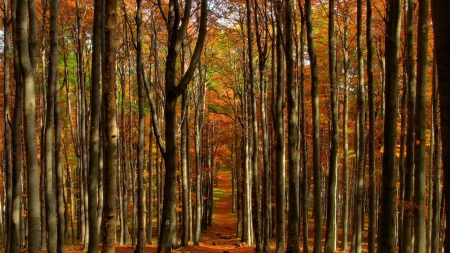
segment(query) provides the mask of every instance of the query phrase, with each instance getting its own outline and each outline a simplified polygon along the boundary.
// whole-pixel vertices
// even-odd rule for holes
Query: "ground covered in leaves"
[[[245,245],[240,242],[240,238],[236,238],[236,221],[237,217],[236,213],[232,213],[232,200],[231,171],[226,168],[218,170],[218,183],[214,190],[214,211],[212,225],[202,234],[202,238],[199,246],[193,246],[191,241],[187,247],[182,247],[173,251],[173,252],[196,253],[206,253],[247,252],[247,253],[254,252],[254,246]],[[126,246],[122,246],[116,245],[116,253],[134,253],[134,247],[130,245]],[[84,250],[80,246],[66,246],[66,252],[71,253],[80,253]],[[147,245],[146,252],[152,253],[156,251],[157,244]],[[312,240],[313,236],[312,226],[310,225],[309,229],[310,249],[312,251],[313,244]],[[270,252],[274,252],[275,246],[274,240],[271,240]],[[368,245],[363,241],[363,251],[364,253]]]

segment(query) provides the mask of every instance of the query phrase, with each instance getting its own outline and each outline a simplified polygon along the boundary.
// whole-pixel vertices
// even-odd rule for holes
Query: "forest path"
[[[217,252],[254,252],[254,246],[242,246],[240,243],[240,238],[236,238],[237,226],[237,214],[232,212],[232,177],[231,168],[223,167],[217,171],[217,184],[214,184],[213,209],[212,226],[208,226],[206,230],[202,234],[201,242],[199,246],[190,246],[181,248],[175,251],[176,252]],[[224,238],[230,238],[228,239],[222,239]]]

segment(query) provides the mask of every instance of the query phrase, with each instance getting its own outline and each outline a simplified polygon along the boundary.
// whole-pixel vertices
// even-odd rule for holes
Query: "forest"
[[[0,0],[0,95],[3,99],[0,108],[0,248],[6,252],[159,252],[315,252],[423,253],[450,252],[450,144],[450,0],[84,0]]]

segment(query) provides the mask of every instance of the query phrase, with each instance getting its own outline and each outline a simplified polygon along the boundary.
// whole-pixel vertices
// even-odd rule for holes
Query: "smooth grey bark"
[[[359,128],[358,135],[358,147],[359,147],[357,159],[356,186],[355,206],[354,221],[355,219],[354,228],[355,245],[352,245],[357,253],[361,252],[362,236],[362,232],[364,219],[363,206],[363,187],[365,163],[365,147],[366,139],[365,132],[366,127],[365,114],[365,95],[363,51],[362,36],[363,38],[362,29],[362,21],[363,23],[362,15],[362,0],[357,0],[357,51],[358,73],[358,93],[357,98],[358,124]]]
[[[90,113],[91,111],[90,132],[89,159],[88,194],[89,220],[89,233],[88,252],[97,252],[99,243],[99,229],[97,220],[99,216],[98,210],[99,194],[99,173],[100,151],[100,129],[101,107],[101,88],[101,38],[102,28],[101,24],[102,6],[102,0],[95,0],[94,5],[94,14],[92,44],[92,55],[91,78]]]
[[[438,103],[437,76],[436,55],[434,55],[433,64],[432,96],[432,121],[434,133],[434,153],[432,154],[433,164],[432,172],[431,176],[433,184],[432,193],[432,215],[430,221],[432,234],[430,243],[431,245],[431,252],[438,252],[440,244],[440,227],[441,229],[440,204],[441,195],[440,190],[440,171],[441,167],[440,152],[440,135],[438,119]]]
[[[27,0],[18,0],[16,12],[16,25],[15,30],[17,42],[17,46],[24,85],[25,122],[24,126],[26,154],[27,176],[28,216],[28,252],[35,253],[40,252],[41,237],[40,236],[40,208],[39,185],[38,166],[35,126],[36,119],[35,96],[35,85],[32,55],[30,56],[29,50],[33,47],[32,43],[29,47],[27,32]],[[30,26],[30,34],[32,40],[32,34],[35,34],[33,28]]]
[[[250,0],[246,0],[246,13],[247,29],[248,51],[248,61],[250,98],[251,116],[250,118],[253,137],[252,145],[251,168],[251,173],[252,177],[250,185],[252,185],[252,198],[254,203],[251,207],[251,199],[249,204],[253,212],[253,232],[256,245],[255,252],[262,252],[261,221],[261,199],[259,187],[258,158],[258,148],[259,144],[257,115],[254,79],[254,66],[253,62],[254,58],[253,53],[253,28],[251,20],[252,20],[252,8]],[[251,235],[248,241],[253,242],[253,238]]]
[[[4,91],[4,98],[3,102],[4,108],[4,165],[3,175],[5,176],[5,187],[6,197],[3,203],[6,205],[5,215],[5,219],[2,223],[2,225],[6,223],[6,237],[3,237],[4,241],[5,250],[9,252],[11,234],[12,230],[11,231],[12,197],[12,157],[12,133],[11,126],[12,128],[10,113],[10,64],[11,60],[10,53],[11,19],[11,9],[9,1],[4,1],[2,8],[3,8],[3,15],[2,22],[4,30],[3,41],[3,59],[4,73],[3,77]]]
[[[65,253],[65,216],[64,210],[65,210],[63,178],[61,143],[61,134],[62,128],[61,124],[60,89],[58,74],[59,50],[58,43],[58,24],[59,6],[58,1],[51,1],[50,6],[51,15],[50,18],[50,52],[51,60],[49,61],[50,65],[49,71],[54,75],[53,80],[55,86],[54,95],[54,107],[55,143],[54,147],[55,151],[54,158],[54,169],[56,181],[56,186],[55,184],[56,191],[55,195],[56,199],[56,206],[57,240],[56,242],[57,246],[56,251],[59,253]]]
[[[403,84],[407,86],[407,122],[406,145],[406,151],[404,183],[403,210],[403,216],[401,230],[402,234],[400,247],[402,252],[405,253],[413,252],[413,220],[414,218],[412,205],[413,201],[414,181],[414,164],[415,143],[414,131],[416,92],[415,71],[414,48],[414,0],[408,0],[407,4],[406,23],[405,61],[406,75],[407,83]]]
[[[301,183],[302,193],[302,212],[303,242],[303,252],[309,252],[308,233],[308,221],[309,199],[309,181],[310,177],[308,172],[307,163],[307,154],[306,139],[305,96],[305,58],[304,60],[305,52],[305,17],[304,13],[303,8],[300,2],[299,3],[301,19],[300,44],[300,96],[301,104],[300,102],[301,109],[300,132],[301,144],[301,157],[303,170],[302,174],[303,178]]]
[[[375,99],[373,69],[373,59],[372,26],[372,0],[367,0],[366,27],[367,62],[367,77],[369,116],[369,137],[368,141],[369,151],[368,171],[369,177],[369,191],[368,195],[369,201],[369,205],[368,244],[368,253],[375,253],[377,214],[376,177],[375,170],[376,166],[375,151],[375,126],[376,122],[375,109]]]
[[[58,16],[58,2],[54,0],[50,1],[50,41],[49,62],[47,86],[47,96],[45,134],[45,144],[44,148],[45,160],[45,176],[46,180],[45,187],[46,212],[48,235],[47,250],[51,253],[57,252],[57,242],[58,238],[57,227],[56,200],[54,181],[55,183],[54,166],[53,139],[53,132],[55,121],[54,117],[55,105],[55,91],[57,82],[58,60],[58,31],[57,33],[58,26],[57,22]]]
[[[341,247],[345,252],[348,248],[348,243],[349,209],[349,167],[348,160],[349,156],[348,147],[348,104],[349,82],[349,59],[348,54],[349,48],[348,41],[349,19],[348,8],[348,4],[346,1],[346,11],[344,17],[343,45],[343,67],[344,75],[343,79],[344,84],[343,113],[343,176],[343,200],[342,221],[341,225],[342,233]]]
[[[264,3],[263,11],[257,2],[258,1],[254,1],[254,18],[256,39],[258,51],[258,66],[259,72],[260,98],[261,124],[262,134],[263,165],[262,186],[262,200],[261,204],[262,216],[262,231],[261,235],[262,239],[261,243],[263,252],[269,252],[269,243],[270,235],[269,237],[270,211],[270,182],[269,151],[269,139],[267,125],[267,115],[266,100],[267,86],[265,77],[267,57],[268,33],[268,27],[265,22],[267,17],[267,3]],[[261,21],[263,26],[260,31],[260,25],[258,12],[262,13]]]
[[[181,185],[182,191],[181,195],[182,199],[182,233],[181,246],[187,246],[189,238],[189,215],[188,198],[190,198],[188,187],[188,179],[189,181],[188,172],[188,161],[187,159],[189,152],[187,148],[187,143],[188,141],[187,134],[189,130],[188,126],[189,124],[187,115],[189,114],[188,107],[189,100],[188,95],[188,88],[183,92],[182,99],[182,113],[181,136],[180,140],[181,146],[181,178],[182,182]]]
[[[148,202],[147,209],[148,214],[147,217],[147,230],[146,234],[147,238],[147,243],[151,245],[152,244],[153,228],[153,211],[154,207],[153,202],[153,185],[154,187],[153,178],[153,135],[151,129],[149,131],[149,142],[148,163],[147,167],[149,178],[148,194],[147,201]]]
[[[22,192],[22,183],[21,179],[22,167],[22,154],[21,131],[21,127],[23,111],[24,93],[24,83],[22,78],[19,54],[18,50],[14,50],[14,66],[15,96],[14,112],[12,126],[12,172],[10,209],[8,211],[10,212],[9,225],[10,232],[9,237],[8,248],[11,252],[15,253],[19,252],[20,228],[21,224],[20,223],[21,219],[20,214],[20,203]],[[16,31],[17,22],[16,17],[17,2],[15,0],[12,7],[13,14],[13,25],[12,27],[13,31],[14,45],[15,49],[19,47],[17,34]]]
[[[379,216],[378,241],[378,252],[383,253],[396,252],[395,223],[397,215],[396,201],[397,191],[396,184],[397,180],[396,159],[397,130],[398,104],[398,68],[400,27],[401,7],[401,0],[388,0],[388,19],[386,24],[385,47],[386,71],[385,69],[386,79],[385,83],[384,138],[384,150],[382,166],[382,184],[380,202],[381,207]]]
[[[67,239],[65,234],[67,225],[66,221],[65,212],[64,189],[64,178],[62,164],[62,153],[61,144],[62,138],[61,134],[62,130],[61,117],[60,94],[61,94],[60,89],[61,89],[59,83],[55,87],[55,150],[55,168],[56,186],[56,205],[57,223],[57,232],[58,236],[57,243],[57,253],[65,253],[65,246]]]
[[[319,127],[319,107],[318,84],[318,76],[317,57],[315,51],[313,40],[313,29],[311,9],[311,0],[305,0],[305,15],[307,32],[308,52],[311,64],[311,88],[312,106],[313,128],[313,162],[314,198],[314,245],[313,252],[316,253],[322,252],[322,247],[321,243],[322,239],[322,211],[321,184],[322,176],[320,162],[320,150]]]
[[[196,169],[196,222],[194,240],[194,245],[199,245],[201,238],[202,210],[202,185],[201,154],[202,144],[201,139],[201,135],[203,127],[203,123],[205,100],[205,84],[202,77],[202,71],[199,66],[199,74],[200,79],[197,85],[197,99],[195,112],[194,127],[195,154],[196,164],[195,163]]]
[[[282,25],[283,21],[282,18],[283,8],[281,0],[275,2],[276,8],[276,65],[277,69],[276,78],[276,102],[275,106],[276,110],[275,116],[276,120],[275,124],[276,146],[276,202],[277,204],[275,209],[276,213],[276,252],[281,253],[285,251],[285,208],[286,204],[285,181],[285,147],[284,112],[283,113],[285,92],[284,83],[284,71],[283,34]]]
[[[337,94],[338,90],[336,79],[336,53],[334,20],[335,12],[335,0],[329,0],[328,23],[328,28],[329,72],[330,88],[331,92],[330,96],[331,102],[331,127],[330,138],[331,142],[330,149],[328,184],[327,210],[325,244],[325,252],[334,252],[335,248],[336,220],[337,215],[336,210],[337,184],[338,159],[339,137],[339,123]]]
[[[414,252],[425,252],[426,248],[426,221],[425,217],[426,207],[426,192],[425,188],[426,182],[426,156],[425,152],[426,140],[426,107],[427,85],[427,76],[428,64],[427,60],[428,40],[428,12],[429,4],[428,0],[419,0],[419,7],[418,33],[417,56],[417,66],[416,101],[415,120],[414,124],[415,130],[415,146],[414,161],[415,165],[414,182],[414,204],[415,202],[414,209]]]
[[[144,199],[145,190],[144,185],[144,149],[145,143],[144,139],[145,137],[144,130],[145,132],[144,97],[144,90],[142,66],[142,0],[136,0],[136,4],[137,8],[136,13],[136,25],[137,33],[136,31],[137,41],[136,47],[137,57],[136,61],[137,67],[138,102],[139,109],[138,110],[138,133],[137,166],[137,222],[138,230],[136,247],[134,252],[138,253],[142,253],[145,251],[146,237],[145,223],[146,213]]]
[[[285,46],[286,68],[287,107],[288,111],[288,169],[289,173],[288,212],[288,239],[286,252],[293,253],[297,253],[300,251],[299,246],[299,206],[300,208],[299,199],[299,158],[298,135],[298,99],[296,83],[294,80],[294,60],[293,56],[294,52],[293,47],[293,5],[292,0],[287,0],[285,3]],[[279,94],[283,95],[284,93]]]
[[[115,68],[116,62],[116,34],[117,12],[117,0],[106,0],[105,3],[105,51],[103,77],[103,97],[105,105],[105,120],[104,124],[105,140],[104,144],[105,156],[104,180],[105,184],[104,191],[103,225],[102,234],[102,253],[111,253],[115,252],[116,216],[116,205],[115,201],[116,191],[116,182],[118,150],[118,136],[117,119],[116,96],[116,72]]]

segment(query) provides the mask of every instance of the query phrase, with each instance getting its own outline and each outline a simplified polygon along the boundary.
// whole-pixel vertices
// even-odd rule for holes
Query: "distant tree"
[[[283,36],[283,30],[282,26],[283,22],[282,16],[283,10],[283,2],[279,0],[275,2],[276,8],[276,64],[277,68],[276,77],[276,102],[275,110],[276,125],[275,129],[276,141],[276,197],[275,199],[277,204],[275,208],[276,210],[276,252],[280,253],[284,252],[285,242],[285,208],[286,204],[285,187],[285,144],[284,107],[284,98],[285,94],[284,81],[284,69]]]

